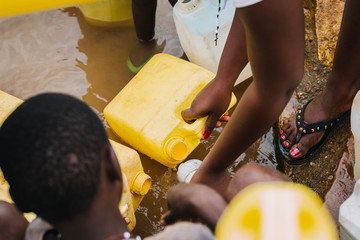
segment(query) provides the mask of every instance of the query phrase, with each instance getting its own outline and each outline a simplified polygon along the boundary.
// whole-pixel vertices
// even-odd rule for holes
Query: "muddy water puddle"
[[[88,103],[98,113],[104,124],[111,139],[124,143],[116,137],[106,123],[102,113],[104,108],[113,97],[130,81],[134,74],[129,71],[126,65],[126,59],[133,44],[137,41],[133,26],[114,28],[103,28],[91,26],[86,22],[77,8],[69,8],[36,13],[22,16],[0,19],[0,89],[19,98],[24,99],[42,92],[57,92],[66,93],[77,97]],[[144,237],[162,230],[159,220],[162,214],[167,210],[166,201],[166,193],[168,188],[177,183],[176,170],[170,169],[152,160],[140,153],[144,169],[153,179],[152,187],[145,197],[136,213],[137,225],[133,232]],[[158,6],[156,33],[160,44],[165,43],[164,52],[183,58],[183,53],[176,34],[172,18],[171,8],[167,1],[159,1]],[[277,167],[274,150],[274,139],[273,129],[256,142],[244,153],[239,157],[230,169],[232,175],[241,166],[249,162],[254,162],[273,167]],[[192,152],[188,159],[203,159],[209,151],[223,128],[217,128],[208,140],[202,140],[201,144]],[[234,91],[238,99],[251,81],[249,80],[236,87]]]

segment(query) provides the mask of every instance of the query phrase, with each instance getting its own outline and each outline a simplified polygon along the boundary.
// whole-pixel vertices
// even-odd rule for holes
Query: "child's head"
[[[250,164],[245,165],[238,170],[230,182],[225,196],[227,201],[229,202],[240,192],[248,186],[257,183],[261,182],[280,181],[292,181],[289,177],[282,173],[272,168],[264,166],[257,164],[250,163]]]
[[[34,212],[51,223],[56,223],[72,219],[87,210],[93,202],[99,185],[104,156],[109,148],[110,144],[105,130],[98,116],[83,102],[70,96],[59,94],[42,94],[27,100],[14,111],[3,124],[0,130],[0,151],[1,155],[0,166],[10,186],[10,194],[21,211],[26,212]]]

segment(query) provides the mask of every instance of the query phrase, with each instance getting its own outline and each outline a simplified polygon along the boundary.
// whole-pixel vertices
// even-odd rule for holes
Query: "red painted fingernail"
[[[281,139],[284,140],[286,139],[285,135],[281,135]]]
[[[280,130],[280,134],[283,134],[283,130]]]
[[[289,147],[290,143],[289,145],[289,142],[285,141],[284,143],[285,147]]]
[[[211,132],[212,131],[208,131],[208,130],[204,132],[203,135],[204,139],[206,139],[210,136]]]
[[[291,149],[290,155],[292,156],[296,156],[300,153],[299,149],[295,148],[292,150]]]

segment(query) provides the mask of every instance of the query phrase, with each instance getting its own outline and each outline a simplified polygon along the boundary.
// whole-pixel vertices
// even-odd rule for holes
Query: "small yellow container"
[[[151,177],[144,172],[141,162],[139,154],[134,150],[112,140],[110,142],[118,159],[121,169],[126,178],[126,180],[123,179],[124,185],[123,196],[121,200],[120,207],[121,213],[124,218],[128,218],[130,222],[128,226],[131,231],[135,227],[136,223],[134,212],[136,211],[142,200],[149,190],[151,186]],[[128,186],[128,190],[124,189],[126,184]]]
[[[203,133],[204,127],[207,117],[199,119],[191,124],[186,123],[182,118],[181,111],[190,107],[193,100],[203,87],[214,78],[214,73],[187,61],[165,54],[158,54],[153,57],[150,60],[142,69],[104,109],[104,114],[107,121],[115,133],[126,142],[136,149],[166,166],[173,168],[183,161],[199,144]],[[236,96],[233,94],[230,106],[233,106],[236,102]]]
[[[123,194],[119,206],[120,211],[123,217],[129,222],[128,226],[131,231],[134,228],[136,224],[135,212],[140,204],[145,195],[149,190],[151,186],[151,177],[144,172],[139,155],[136,151],[123,145],[114,141],[110,140],[112,146],[119,162],[123,175]],[[0,90],[0,127],[5,120],[23,101]],[[12,200],[9,193],[9,187],[0,169],[0,200],[6,201],[12,203]],[[32,213],[26,213],[25,216],[31,222],[36,216]]]
[[[92,3],[80,4],[79,7],[83,14],[86,20],[91,24],[97,26],[108,27],[125,26],[132,25],[133,21],[132,18],[132,0],[105,0],[101,1]]]

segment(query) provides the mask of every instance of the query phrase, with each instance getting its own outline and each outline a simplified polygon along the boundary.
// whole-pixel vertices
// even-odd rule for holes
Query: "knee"
[[[304,74],[304,72],[303,68],[301,68],[293,73],[293,74],[289,80],[288,88],[288,92],[292,92],[290,93],[292,94],[301,82],[303,78]]]
[[[229,201],[238,193],[248,186],[256,183],[272,181],[292,181],[289,177],[282,173],[272,168],[259,165],[260,164],[247,164],[238,170],[229,184],[227,191],[226,196],[227,201]]]

